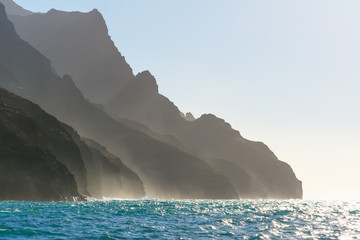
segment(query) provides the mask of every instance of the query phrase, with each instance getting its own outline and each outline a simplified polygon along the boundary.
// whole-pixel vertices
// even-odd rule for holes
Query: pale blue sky
[[[171,99],[183,112],[192,111],[196,116],[210,112],[224,118],[249,139],[264,141],[276,154],[279,158],[291,164],[297,175],[304,182],[305,198],[335,197],[360,197],[360,106],[360,1],[350,0],[232,0],[183,0],[179,1],[151,0],[15,0],[28,10],[45,12],[50,9],[89,11],[94,8],[99,9],[107,22],[110,35],[135,72],[149,69],[157,79],[162,93]]]

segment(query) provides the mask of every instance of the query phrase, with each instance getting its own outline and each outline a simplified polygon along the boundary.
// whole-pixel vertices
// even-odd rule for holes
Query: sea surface
[[[288,201],[270,200],[215,200],[183,200],[109,200],[103,201],[44,203],[26,202],[0,202],[0,239],[360,239],[360,201],[315,201],[293,200]]]

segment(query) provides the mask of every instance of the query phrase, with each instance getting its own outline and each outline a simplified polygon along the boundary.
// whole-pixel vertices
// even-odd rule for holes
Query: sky
[[[226,120],[246,138],[266,143],[280,159],[290,164],[303,184],[305,199],[335,199],[360,198],[360,1],[356,0],[185,0],[178,1],[170,0],[15,0],[19,5],[36,12],[46,12],[52,8],[61,10],[86,12],[96,8],[103,14],[108,26],[110,36],[135,73],[148,69],[157,79],[161,93],[172,101],[184,112],[191,112],[197,117],[204,113],[212,113]]]

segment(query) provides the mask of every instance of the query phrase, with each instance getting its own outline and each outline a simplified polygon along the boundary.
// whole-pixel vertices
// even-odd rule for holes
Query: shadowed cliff
[[[85,97],[96,103],[105,103],[125,84],[133,77],[132,70],[118,51],[110,37],[104,20],[101,14],[96,10],[87,13],[73,12],[65,12],[52,9],[47,14],[34,14],[23,19],[14,12],[14,16],[10,16],[11,21],[17,23],[16,27],[20,37],[24,38],[43,54],[47,57],[52,60],[53,64],[61,75],[68,74],[73,77],[75,83],[81,90]],[[103,83],[104,79],[106,79],[106,84]],[[52,44],[45,44],[52,41]]]
[[[84,137],[93,139],[99,142],[116,155],[137,173],[144,184],[147,196],[161,198],[238,198],[232,186],[224,176],[215,173],[211,167],[200,159],[188,153],[166,143],[157,140],[139,131],[133,129],[123,124],[86,100],[75,86],[70,76],[59,77],[53,70],[49,60],[19,37],[15,32],[12,24],[7,19],[3,9],[0,13],[0,62],[5,76],[13,76],[12,78],[0,79],[0,85],[16,93],[37,103],[48,112],[54,115],[59,119],[75,128]]]
[[[81,139],[80,137],[71,127],[64,125],[65,128],[70,134],[80,149],[87,171],[87,181],[88,185],[87,189],[91,197],[102,199],[104,197],[110,198],[133,199],[138,199],[145,196],[144,186],[138,175],[122,163],[120,159],[107,151],[107,149],[91,139]]]
[[[72,157],[78,152],[70,147],[76,148],[74,144],[68,143],[63,134],[59,137],[58,133],[59,129],[53,129],[53,132],[49,131],[46,125],[40,125],[37,120],[42,118],[47,118],[47,116],[39,113],[36,120],[32,118],[11,103],[16,102],[22,105],[25,101],[0,87],[0,190],[0,200],[17,200],[40,201],[59,201],[72,200],[75,198],[82,199],[78,192],[74,176],[68,169],[67,165],[73,169],[79,171],[76,177],[80,178],[83,173],[84,169],[80,158]],[[54,152],[64,152],[55,156]],[[50,123],[51,119],[44,119],[46,121]],[[69,159],[63,158],[64,157],[69,157]]]
[[[233,171],[234,168],[225,167],[230,160],[237,168],[244,170],[251,177],[253,186],[248,189],[258,189],[250,193],[244,195],[244,191],[238,191],[240,196],[260,196],[264,198],[302,198],[302,183],[296,178],[295,174],[291,168],[287,163],[280,161],[266,145],[260,142],[255,142],[244,139],[237,130],[232,129],[231,125],[211,114],[205,114],[198,119],[193,119],[189,114],[187,119],[171,101],[159,93],[155,78],[147,71],[139,74],[127,85],[123,88],[115,98],[106,105],[109,110],[119,117],[134,120],[147,126],[151,129],[162,134],[175,136],[187,148],[201,155],[206,159],[223,159],[223,165],[218,163],[214,169],[223,169],[223,174],[229,178],[235,188],[241,189],[244,184],[240,181],[235,180],[234,176],[242,173]],[[208,161],[209,165],[214,162]]]
[[[255,189],[254,196],[273,198],[302,198],[302,185],[289,165],[277,159],[275,155],[262,143],[246,140],[226,122],[212,115],[205,115],[196,120],[190,115],[184,116],[171,101],[159,93],[155,78],[149,72],[145,71],[126,81],[119,74],[117,86],[113,84],[114,78],[107,78],[105,74],[98,87],[104,90],[109,86],[117,87],[116,91],[109,92],[108,101],[104,98],[100,101],[95,97],[88,96],[90,100],[104,103],[107,109],[119,117],[134,120],[147,126],[151,129],[143,132],[154,131],[167,136],[172,135],[182,143],[175,143],[162,138],[162,140],[178,147],[184,144],[184,148],[198,154],[200,158],[204,159],[217,170],[222,169],[222,173],[227,176],[238,191],[239,196],[244,196],[243,182],[235,175],[239,174],[244,175],[244,179],[253,187],[247,189]],[[95,71],[101,74],[105,68],[100,64],[94,69],[83,65],[86,61],[94,62],[98,59],[81,58],[81,61],[72,61],[72,55],[62,51],[62,43],[58,44],[56,38],[62,38],[58,33],[72,27],[56,25],[59,22],[68,21],[51,16],[57,11],[53,10],[46,14],[27,17],[16,16],[12,17],[18,30],[24,38],[54,60],[56,67],[68,72],[75,71],[77,76],[85,72]],[[74,34],[88,36],[96,31],[104,35],[103,39],[108,38],[106,26],[102,24],[102,29],[92,28],[89,33],[80,33]],[[42,30],[39,26],[50,23],[46,30],[51,32],[51,36],[45,39],[34,33]],[[92,12],[86,14],[57,12],[57,16],[65,16],[77,14],[79,18],[87,16],[95,18]],[[66,53],[72,68],[67,67],[59,61]],[[66,45],[73,45],[72,38],[78,38],[78,36],[70,36]],[[97,51],[85,46],[87,52]],[[223,159],[214,165],[213,159]],[[120,54],[115,47],[110,49],[117,52],[111,54]],[[81,82],[86,80],[77,77],[76,82]],[[79,84],[81,90],[87,91],[87,87],[83,87]],[[84,29],[88,29],[87,23],[83,23]],[[238,173],[232,170],[236,168],[240,169]],[[125,64],[121,61],[113,64]],[[52,46],[51,52],[47,49]],[[99,46],[107,42],[103,41]],[[112,59],[110,53],[108,59]],[[141,126],[138,130],[144,130]],[[233,164],[233,168],[228,167]]]
[[[0,95],[0,103],[7,108],[12,109],[21,116],[29,118],[29,122],[22,121],[12,118],[12,123],[18,123],[17,127],[20,126],[29,130],[15,131],[17,135],[22,136],[24,132],[31,145],[54,155],[58,161],[65,165],[74,176],[78,186],[78,190],[82,195],[86,195],[97,198],[107,197],[126,198],[140,198],[145,196],[143,186],[141,181],[137,175],[123,164],[120,159],[107,152],[105,148],[91,140],[86,140],[93,143],[91,146],[80,140],[80,136],[70,127],[60,122],[55,118],[43,111],[40,107],[1,88]],[[8,116],[9,112],[0,113],[0,117]],[[7,137],[3,137],[3,141],[7,141]],[[2,170],[6,172],[7,168]],[[41,183],[46,185],[46,182]],[[13,127],[11,129],[18,129]]]

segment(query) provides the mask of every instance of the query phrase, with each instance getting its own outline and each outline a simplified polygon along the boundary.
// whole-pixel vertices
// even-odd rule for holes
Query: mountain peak
[[[158,86],[155,77],[150,73],[151,72],[147,70],[142,72],[141,72],[136,75],[134,80],[138,85],[139,86],[141,85],[143,89],[147,89],[148,92],[157,93],[158,93]]]
[[[101,14],[98,9],[94,8],[91,12],[92,13]]]
[[[195,121],[196,119],[191,112],[187,112],[185,116],[185,119],[188,121]]]
[[[186,120],[187,121],[191,122],[196,120],[196,119],[191,112],[188,112],[185,114],[181,112],[180,111],[180,116]]]
[[[86,15],[91,16],[97,16],[101,18],[103,18],[102,15],[98,9],[94,9],[88,12],[74,11],[69,11],[71,12],[55,9],[54,7],[47,12],[47,14],[58,14],[62,16],[65,15],[68,17],[71,16],[77,16],[77,17]],[[4,1],[2,0],[0,0],[0,1]]]
[[[219,132],[226,133],[227,133],[235,137],[236,138],[241,137],[240,132],[236,130],[234,130],[230,124],[223,119],[219,118],[216,116],[212,114],[203,114],[202,116],[194,121],[196,124],[200,124],[202,126],[206,126],[210,129],[215,129],[222,130]]]
[[[27,16],[33,14],[33,12],[26,10],[20,6],[12,0],[0,0],[0,4],[2,3],[5,7],[6,8],[6,12],[10,15]]]
[[[59,11],[53,8],[52,8],[46,13],[54,13]]]
[[[154,77],[150,72],[149,70],[144,70],[146,71],[139,72],[137,75],[137,77],[141,77],[152,78],[154,79]]]
[[[200,122],[205,122],[209,124],[221,126],[228,128],[232,128],[230,124],[228,123],[223,119],[219,118],[213,114],[209,114],[211,113],[207,114],[203,114],[200,118],[196,119]]]
[[[203,120],[209,121],[213,121],[222,122],[222,123],[226,121],[217,117],[213,114],[209,113],[206,114],[201,115],[200,119]]]

